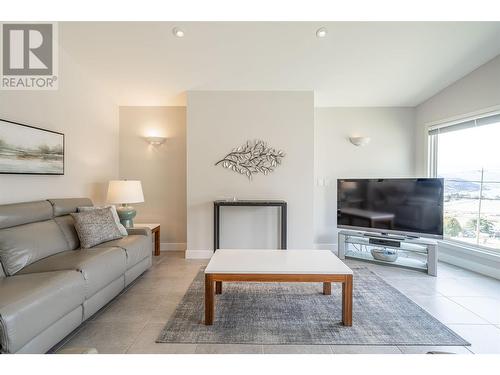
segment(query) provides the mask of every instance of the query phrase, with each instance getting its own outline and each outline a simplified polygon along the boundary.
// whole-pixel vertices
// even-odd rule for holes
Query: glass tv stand
[[[365,261],[392,266],[396,266],[425,272],[429,275],[433,276],[437,276],[437,241],[432,239],[397,236],[388,236],[381,234],[355,231],[341,230],[338,234],[338,255],[340,259],[350,258]],[[383,253],[384,251],[391,255],[394,260],[390,261],[374,258],[373,254],[377,255],[377,251]]]

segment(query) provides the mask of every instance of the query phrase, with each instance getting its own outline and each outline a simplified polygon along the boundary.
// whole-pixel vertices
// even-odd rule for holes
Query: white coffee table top
[[[265,274],[338,274],[342,275],[349,274],[353,274],[352,270],[348,267],[334,254],[330,251],[326,250],[285,250],[229,249],[220,249],[215,252],[205,270],[205,273]]]

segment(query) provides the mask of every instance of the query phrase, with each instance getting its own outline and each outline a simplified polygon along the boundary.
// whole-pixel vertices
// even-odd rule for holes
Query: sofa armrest
[[[136,228],[127,228],[127,231],[129,235],[138,235],[151,236],[151,229],[144,227]]]

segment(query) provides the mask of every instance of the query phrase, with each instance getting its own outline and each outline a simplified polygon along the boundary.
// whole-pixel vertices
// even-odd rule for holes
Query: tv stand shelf
[[[397,238],[380,234],[354,231],[343,230],[338,233],[338,255],[340,259],[350,258],[365,261],[392,266],[397,266],[425,272],[432,276],[437,276],[437,241],[423,238]],[[398,255],[397,259],[393,262],[375,259],[371,253],[371,249],[395,249]],[[394,241],[392,244],[386,244],[382,245],[370,243],[370,238]]]

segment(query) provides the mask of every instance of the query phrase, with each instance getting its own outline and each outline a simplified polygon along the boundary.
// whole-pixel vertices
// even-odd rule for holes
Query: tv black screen
[[[337,226],[341,228],[356,229],[362,230],[439,238],[443,237],[443,199],[444,183],[442,178],[418,178],[416,179],[338,179],[337,184]]]

